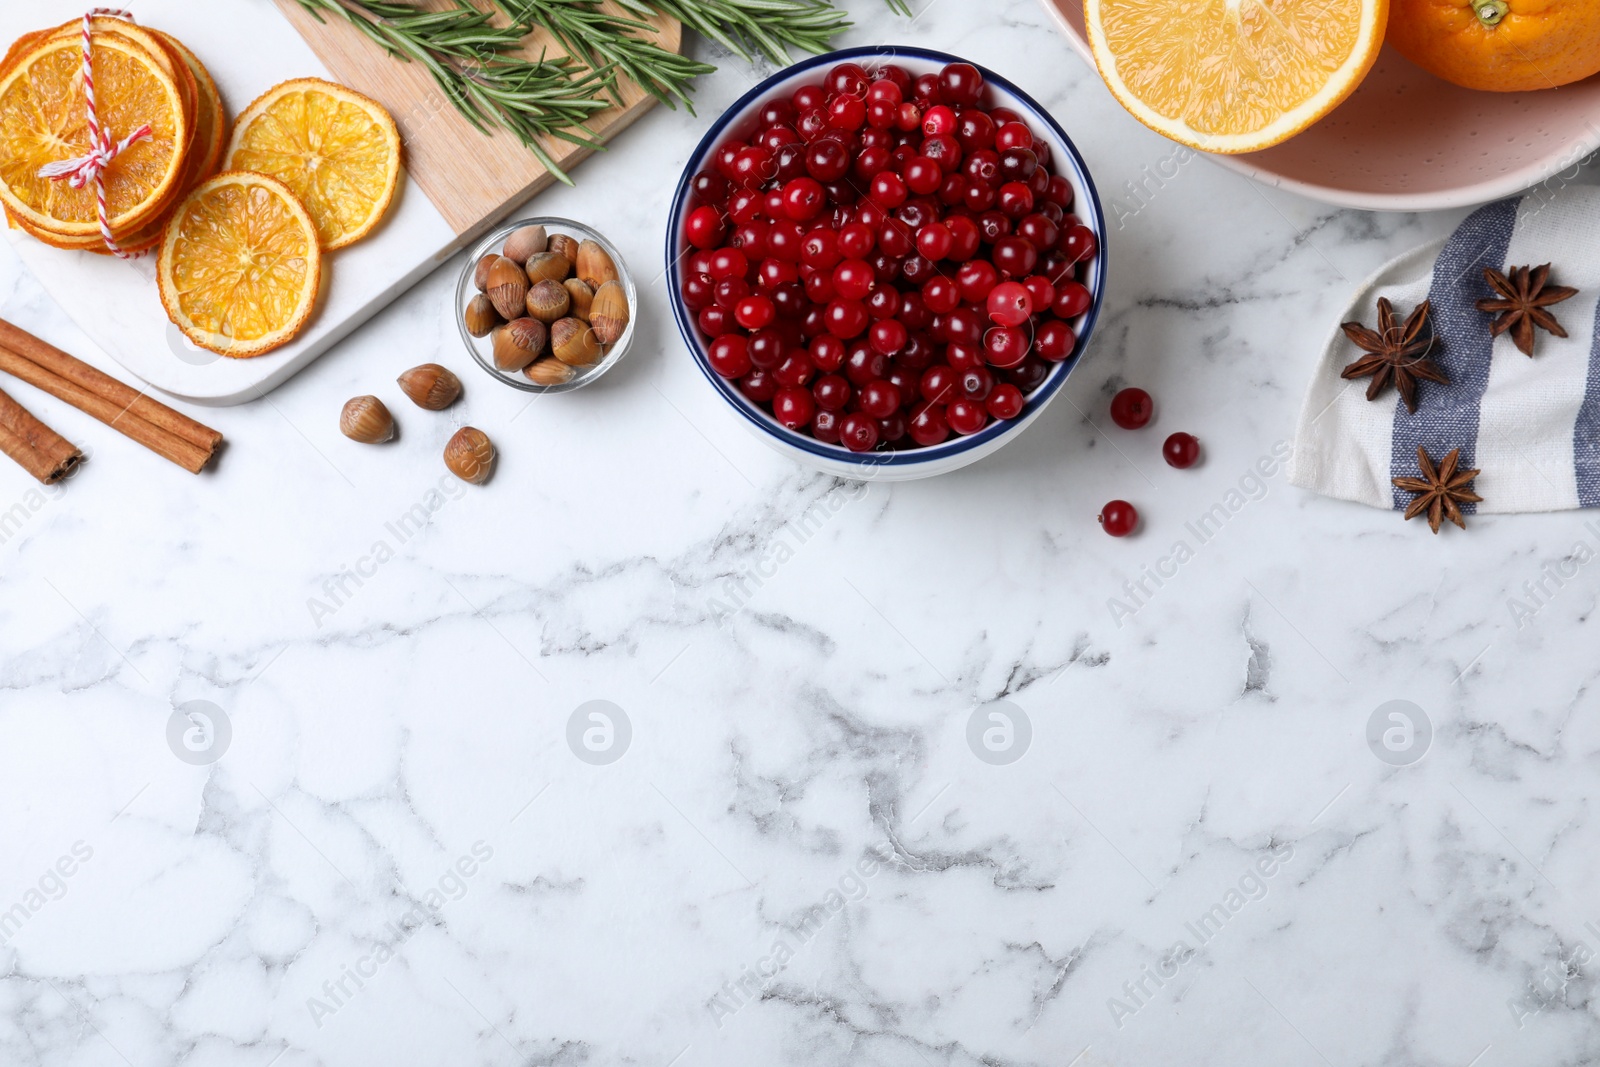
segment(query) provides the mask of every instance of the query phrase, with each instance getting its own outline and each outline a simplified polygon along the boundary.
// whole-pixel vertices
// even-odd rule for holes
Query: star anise
[[[1436,469],[1425,448],[1419,446],[1417,450],[1421,478],[1405,477],[1391,479],[1395,487],[1417,494],[1405,513],[1405,519],[1410,520],[1426,512],[1433,534],[1439,533],[1443,519],[1447,517],[1461,529],[1467,528],[1459,504],[1483,500],[1467,486],[1481,472],[1476,469],[1458,470],[1460,448],[1452,450]]]
[[[1488,267],[1483,271],[1485,279],[1504,299],[1484,298],[1476,302],[1477,310],[1499,314],[1491,324],[1491,334],[1496,337],[1510,330],[1516,347],[1530,358],[1534,355],[1536,326],[1564,339],[1569,336],[1553,314],[1544,309],[1578,294],[1578,290],[1570,287],[1546,285],[1552,264],[1547,264],[1534,268],[1523,266],[1511,269],[1510,276]]]
[[[1343,323],[1342,328],[1347,337],[1368,354],[1342,371],[1342,378],[1353,379],[1371,376],[1366,396],[1369,401],[1375,399],[1392,380],[1410,413],[1417,412],[1416,381],[1422,379],[1448,385],[1447,377],[1426,355],[1436,341],[1427,321],[1432,304],[1426,300],[1414,310],[1403,326],[1398,325],[1392,306],[1386,297],[1378,300],[1378,330],[1374,331],[1358,322]]]

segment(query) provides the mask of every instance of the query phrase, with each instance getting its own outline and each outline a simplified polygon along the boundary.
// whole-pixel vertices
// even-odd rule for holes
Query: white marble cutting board
[[[126,369],[162,391],[200,404],[231,405],[258,398],[285,382],[435,268],[464,244],[420,190],[404,181],[381,229],[359,244],[332,254],[325,263],[323,295],[313,321],[293,344],[255,359],[233,360],[193,348],[171,324],[159,303],[153,256],[131,262],[50,248],[17,231],[6,231],[19,254],[44,287],[87,334]],[[175,34],[203,59],[217,82],[232,116],[270,86],[295,76],[329,76],[326,68],[270,0],[138,0],[133,9],[139,22]],[[85,0],[32,0],[0,6],[0,42],[81,16]]]

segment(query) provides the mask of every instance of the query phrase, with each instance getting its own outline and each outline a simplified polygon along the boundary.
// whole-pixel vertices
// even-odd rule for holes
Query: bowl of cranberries
[[[1025,93],[990,71],[941,52],[887,46],[840,51],[796,64],[751,90],[712,127],[687,164],[669,220],[667,263],[676,320],[691,353],[713,386],[764,441],[801,462],[839,476],[910,480],[955,470],[995,452],[1037,418],[1059,390],[1091,337],[1105,285],[1104,216],[1086,165],[1060,125]]]

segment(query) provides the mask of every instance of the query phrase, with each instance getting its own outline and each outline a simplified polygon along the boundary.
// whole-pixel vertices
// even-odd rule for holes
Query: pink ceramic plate
[[[1504,197],[1545,181],[1570,181],[1579,163],[1600,147],[1600,75],[1570,86],[1533,93],[1489,93],[1464,89],[1435,78],[1386,47],[1371,73],[1351,97],[1320,122],[1291,140],[1258,153],[1211,156],[1216,162],[1262,182],[1332,204],[1374,210],[1427,210],[1475,205]],[[1084,60],[1095,66],[1084,34],[1082,0],[1042,0]]]

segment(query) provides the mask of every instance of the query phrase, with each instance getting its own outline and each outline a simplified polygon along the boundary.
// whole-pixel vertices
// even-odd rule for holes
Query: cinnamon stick
[[[83,459],[81,451],[41,422],[7,394],[0,390],[0,450],[15,461],[43,484],[52,485],[69,475]]]
[[[68,380],[8,349],[0,346],[0,369],[78,408],[162,456],[194,473],[199,473],[210,460],[214,450],[201,447],[167,430],[131,413],[131,408],[115,403]]]
[[[40,339],[4,319],[0,319],[0,345],[88,392],[103,398],[154,426],[187,442],[209,454],[214,452],[222,440],[222,434],[180,413]]]

